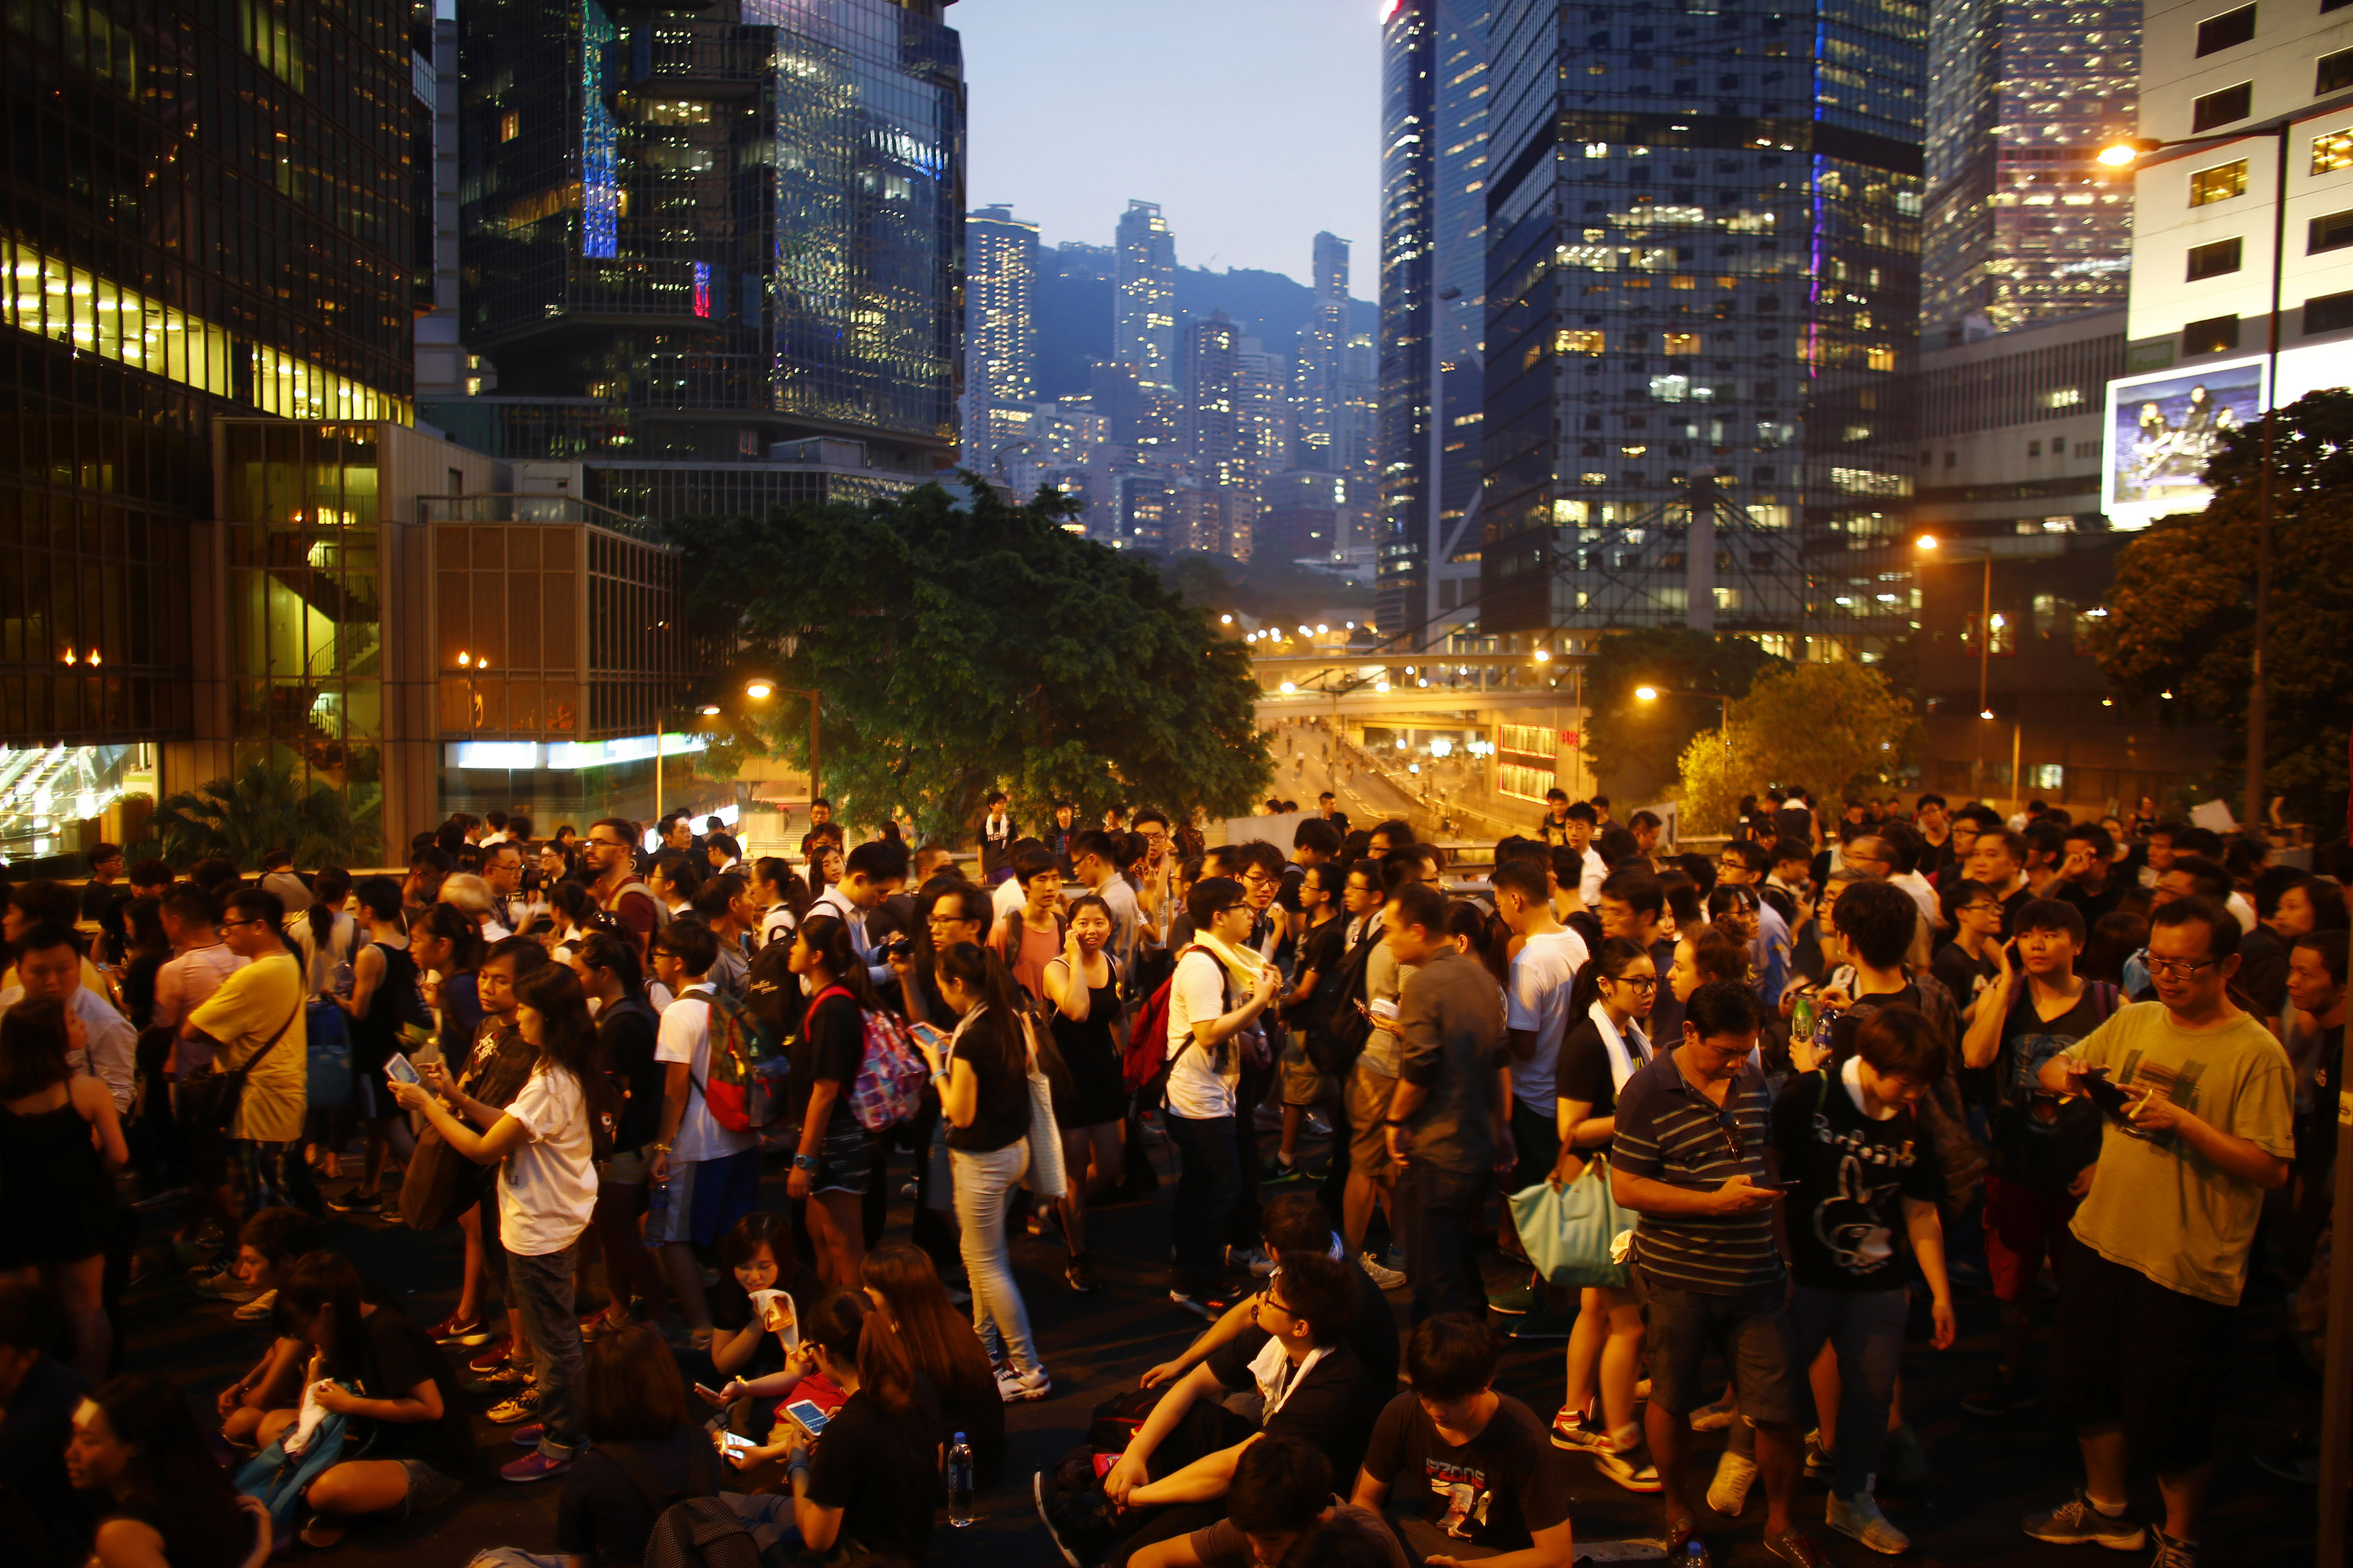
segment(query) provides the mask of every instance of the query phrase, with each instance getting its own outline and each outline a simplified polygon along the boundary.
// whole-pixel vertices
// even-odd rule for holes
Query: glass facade
[[[204,739],[194,682],[196,570],[191,531],[213,512],[211,423],[221,415],[267,413],[295,420],[409,418],[415,139],[428,112],[417,94],[410,4],[362,0],[324,7],[248,0],[6,0],[0,12],[0,732],[11,741],[100,747]]]
[[[963,253],[960,47],[934,0],[748,0],[713,5],[601,6],[596,0],[480,0],[461,11],[461,272],[466,341],[496,363],[501,408],[493,416],[501,455],[728,460],[761,455],[770,442],[814,434],[848,434],[944,456],[954,445]],[[463,404],[437,402],[431,416],[466,429]]]
[[[1764,13],[1734,0],[1606,7],[1502,0],[1490,20],[1482,631],[1687,624],[1756,636],[1819,658],[1873,654],[1887,628],[1843,587],[1860,556],[1896,531],[1895,506],[1911,484],[1908,417],[1897,380],[1912,355],[1917,307],[1927,15],[1917,0],[1821,0],[1809,9]]]

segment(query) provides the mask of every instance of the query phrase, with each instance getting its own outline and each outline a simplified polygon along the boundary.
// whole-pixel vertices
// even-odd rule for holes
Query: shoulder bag
[[[183,1127],[191,1131],[227,1135],[236,1121],[243,1092],[251,1073],[280,1044],[296,1018],[301,1016],[306,1003],[300,999],[270,1040],[238,1068],[223,1072],[214,1062],[197,1068],[180,1082],[176,1098],[178,1118]],[[216,1052],[221,1043],[215,1039]]]

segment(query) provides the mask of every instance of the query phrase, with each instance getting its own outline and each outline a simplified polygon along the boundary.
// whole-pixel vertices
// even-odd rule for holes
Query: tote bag
[[[1611,1197],[1607,1160],[1596,1157],[1577,1179],[1558,1190],[1543,1181],[1510,1196],[1513,1217],[1529,1258],[1540,1275],[1554,1286],[1571,1289],[1593,1286],[1624,1288],[1629,1280],[1628,1265],[1612,1259],[1617,1238],[1635,1226],[1635,1213],[1619,1206]]]
[[[1034,1194],[1050,1199],[1060,1199],[1068,1194],[1069,1187],[1060,1131],[1055,1120],[1050,1084],[1037,1062],[1034,1039],[1027,1076],[1030,1101],[1029,1167],[1021,1184]],[[1025,1034],[1035,1027],[1026,1015],[1021,1018]]]

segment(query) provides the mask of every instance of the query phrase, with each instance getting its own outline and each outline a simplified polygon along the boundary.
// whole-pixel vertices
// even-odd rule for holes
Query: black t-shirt
[[[2025,883],[2011,893],[2000,899],[2000,924],[1998,938],[2007,943],[2016,933],[2015,921],[2018,915],[2027,903],[2033,901],[2037,897],[2031,883]]]
[[[968,1127],[950,1127],[945,1141],[948,1148],[978,1154],[1006,1148],[1028,1135],[1031,1106],[1018,1024],[986,1013],[974,1022],[955,1046],[955,1055],[967,1063],[978,1080],[976,1112]],[[1008,1048],[1004,1034],[1013,1030],[1015,1040]]]
[[[1357,1282],[1357,1300],[1344,1340],[1362,1368],[1367,1389],[1377,1394],[1395,1387],[1400,1357],[1400,1337],[1389,1302],[1378,1286],[1358,1267],[1347,1270]],[[1270,1338],[1265,1331],[1250,1325],[1234,1342],[1240,1346],[1245,1365]]]
[[[894,1554],[918,1563],[924,1555],[944,1494],[937,1447],[942,1420],[930,1382],[917,1374],[913,1408],[894,1414],[863,1388],[849,1396],[815,1444],[807,1497],[818,1506],[843,1510],[839,1537],[881,1554]]]
[[[1772,1110],[1772,1133],[1782,1179],[1800,1184],[1786,1201],[1795,1281],[1815,1289],[1852,1291],[1895,1289],[1908,1284],[1908,1240],[1900,1201],[1905,1196],[1934,1204],[1944,1191],[1934,1146],[1911,1108],[1882,1121],[1867,1118],[1836,1070],[1804,1074],[1785,1086]]]
[[[1261,1418],[1261,1430],[1269,1436],[1295,1437],[1323,1450],[1330,1460],[1334,1476],[1353,1476],[1363,1454],[1366,1438],[1365,1416],[1375,1395],[1361,1363],[1345,1340],[1324,1352],[1303,1373],[1288,1373],[1291,1385],[1273,1415]],[[1265,1333],[1252,1330],[1212,1352],[1207,1363],[1226,1389],[1240,1393],[1260,1392],[1250,1363],[1268,1341]]]
[[[659,1132],[665,1085],[665,1067],[654,1058],[658,1041],[658,1017],[649,1003],[634,996],[599,1011],[596,1034],[612,1078],[627,1092],[615,1141],[617,1150],[635,1151],[654,1139]]]
[[[1615,1115],[1617,1088],[1608,1044],[1589,1015],[1576,1021],[1565,1036],[1556,1060],[1556,1094],[1559,1099],[1589,1102],[1588,1118],[1599,1119]],[[1589,1159],[1609,1151],[1607,1142],[1594,1148],[1578,1151],[1581,1157]],[[1625,1046],[1633,1056],[1637,1073],[1644,1065],[1631,1039]]]
[[[1999,966],[1990,956],[1973,959],[1956,942],[1947,942],[1936,950],[1931,963],[1931,972],[1952,995],[1957,1005],[1965,1010],[1972,1004],[1984,984],[1999,973]]]
[[[1388,1501],[1395,1513],[1419,1516],[1449,1538],[1496,1552],[1523,1551],[1532,1546],[1532,1531],[1555,1527],[1569,1517],[1569,1492],[1543,1423],[1524,1403],[1499,1394],[1497,1408],[1477,1437],[1459,1447],[1445,1442],[1412,1392],[1390,1398],[1375,1425],[1363,1463],[1366,1473],[1389,1488]]]
[[[592,1568],[640,1563],[654,1521],[670,1502],[686,1497],[714,1496],[719,1479],[713,1449],[705,1432],[691,1424],[680,1426],[664,1438],[628,1440],[581,1451],[565,1483],[557,1514],[557,1553],[586,1557]],[[608,1447],[626,1447],[642,1462],[662,1500],[657,1506],[629,1470],[605,1450]]]
[[[796,1124],[805,1117],[812,1086],[818,1079],[835,1080],[840,1085],[826,1131],[829,1134],[842,1130],[850,1119],[849,1090],[856,1079],[863,1051],[863,1014],[854,999],[844,992],[827,998],[807,1015],[801,1037],[790,1045],[787,1054],[787,1096]]]
[[[2082,916],[2087,932],[2099,919],[2119,907],[2126,889],[2113,869],[2100,891],[2094,893],[2086,891],[2072,880],[2059,882],[2054,895],[2075,907]]]
[[[1313,971],[1318,977],[1316,991],[1303,1005],[1295,1026],[1304,1028],[1318,1027],[1328,1015],[1328,1006],[1337,988],[1329,984],[1345,952],[1346,917],[1336,916],[1309,927],[1299,941],[1293,971],[1294,978]]]
[[[2096,1162],[2103,1136],[2101,1112],[2087,1098],[2063,1102],[2038,1087],[2042,1065],[2094,1032],[2119,1006],[2116,987],[2087,980],[2073,1006],[2059,1017],[2045,1022],[2035,1006],[2031,984],[2022,977],[2015,988],[1993,1068],[1995,1101],[1992,1113],[1990,1169],[2004,1179],[2050,1191],[2062,1191],[2084,1167]]]
[[[388,1304],[367,1314],[361,1374],[362,1393],[366,1398],[406,1399],[420,1384],[430,1381],[437,1385],[444,1413],[437,1422],[375,1422],[377,1436],[367,1458],[419,1460],[444,1475],[461,1481],[470,1478],[476,1460],[469,1405],[445,1352],[420,1325]]]

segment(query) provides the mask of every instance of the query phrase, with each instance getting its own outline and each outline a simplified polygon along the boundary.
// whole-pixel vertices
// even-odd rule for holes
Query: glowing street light
[[[747,683],[744,689],[746,696],[755,700],[765,700],[774,694],[774,685],[765,680],[755,679]]]

